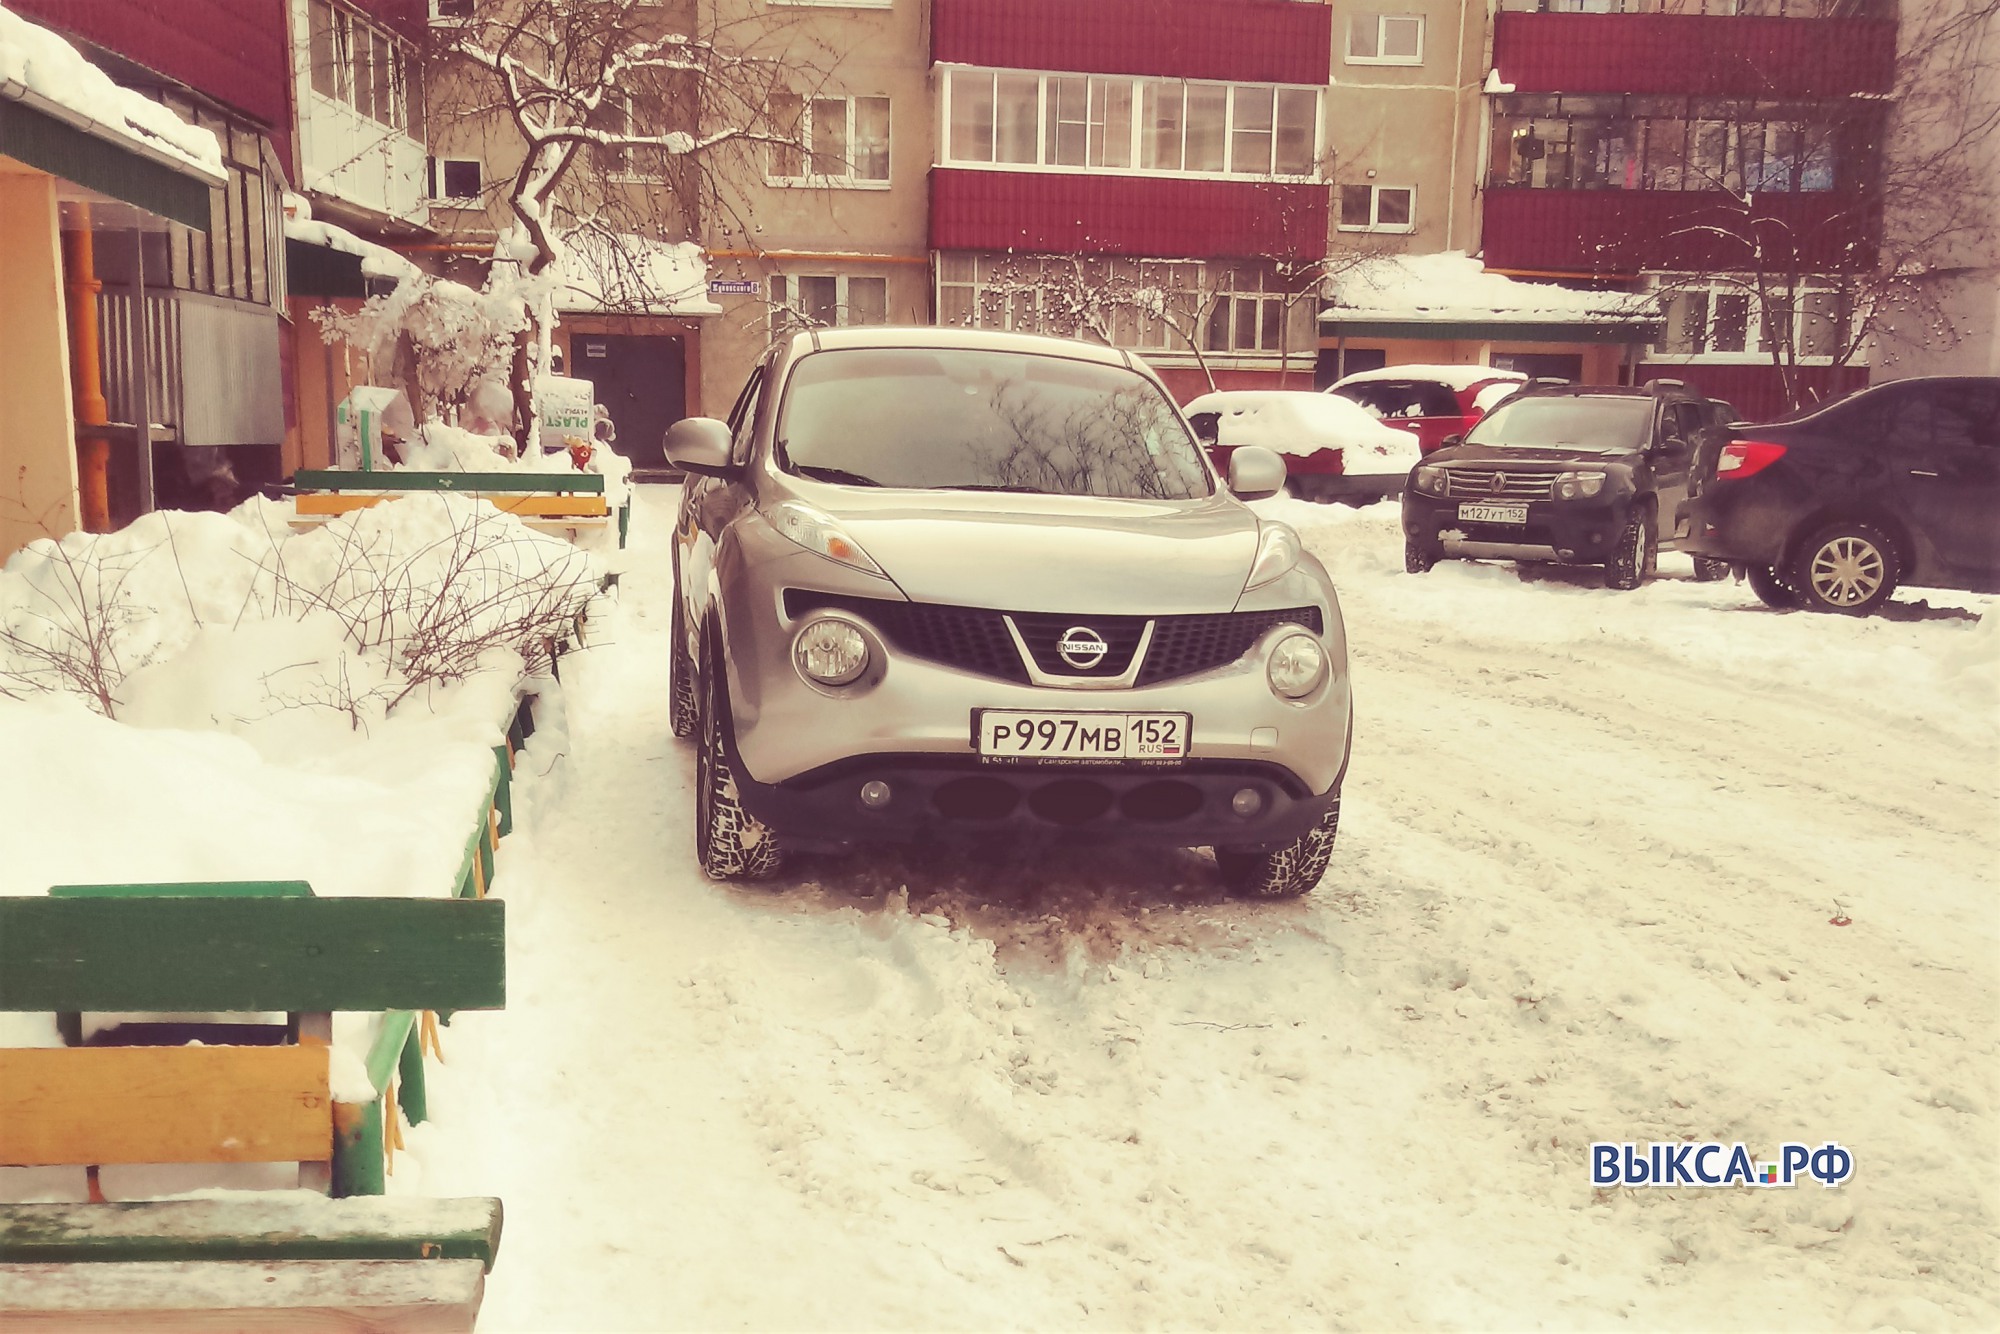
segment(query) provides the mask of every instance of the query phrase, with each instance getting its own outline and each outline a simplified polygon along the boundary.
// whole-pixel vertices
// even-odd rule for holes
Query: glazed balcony
[[[1151,176],[933,168],[930,175],[930,242],[933,249],[1159,257],[1259,256],[1298,261],[1317,260],[1325,250],[1330,187],[1312,182],[1155,177]]]
[[[1496,186],[1485,191],[1483,215],[1484,259],[1488,268],[1510,273],[1624,275],[1663,270],[1706,272],[1744,271],[1755,267],[1753,247],[1761,247],[1767,271],[1794,264],[1812,272],[1839,272],[1875,266],[1879,228],[1847,192],[1753,194],[1747,206],[1727,192],[1714,191],[1575,190]]]
[[[1495,16],[1493,69],[1519,93],[1617,93],[1784,99],[1827,99],[1889,92],[1893,88],[1897,25],[1893,18],[1855,17],[1802,18],[1688,13],[1569,13],[1501,12]]]
[[[936,62],[1003,68],[1324,86],[1330,79],[1333,15],[1327,4],[1297,0],[1095,0],[1079,5],[1073,0],[931,0],[932,56]]]

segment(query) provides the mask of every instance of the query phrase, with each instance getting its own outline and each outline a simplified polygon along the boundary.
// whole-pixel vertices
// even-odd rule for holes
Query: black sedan
[[[1718,449],[1701,451],[1691,478],[1689,551],[1743,568],[1760,597],[1771,606],[1864,614],[1878,608],[1900,584],[1989,592],[2000,591],[2000,377],[1938,377],[1887,383],[1774,424],[1734,426]]]

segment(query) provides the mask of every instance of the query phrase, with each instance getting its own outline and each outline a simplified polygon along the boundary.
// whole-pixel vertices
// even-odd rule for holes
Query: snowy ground
[[[539,733],[496,888],[510,900],[510,1009],[458,1018],[394,1190],[502,1195],[508,1225],[484,1329],[1354,1327],[1991,1328],[2000,1323],[1996,1268],[1995,985],[2000,707],[1989,600],[1931,595],[1872,621],[1765,612],[1742,586],[1692,584],[1681,557],[1638,593],[1604,592],[1594,575],[1460,565],[1404,576],[1393,515],[1274,503],[1330,564],[1345,602],[1360,712],[1341,839],[1321,890],[1292,905],[1233,903],[1196,854],[1070,856],[1003,865],[878,853],[812,863],[772,888],[711,885],[692,866],[690,751],[667,730],[665,541],[675,492],[642,487],[620,607],[594,621],[596,646],[564,663],[569,728]],[[1585,1147],[1593,1140],[1840,1141],[1858,1165],[1840,1190],[1592,1190]]]

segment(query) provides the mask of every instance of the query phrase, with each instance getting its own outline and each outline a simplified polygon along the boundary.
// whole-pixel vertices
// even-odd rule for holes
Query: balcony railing
[[[1502,12],[1495,17],[1493,66],[1500,80],[1522,93],[1625,93],[1792,99],[1825,99],[1890,92],[1894,83],[1896,21],[1863,17],[1812,19],[1752,16],[1724,18],[1693,13]]]
[[[1309,262],[1325,251],[1330,190],[1325,184],[1271,180],[1241,181],[934,168],[930,176],[932,249],[1189,258],[1253,256]]]
[[[1499,11],[1580,14],[1665,14],[1747,18],[1764,17],[1820,19],[1839,18],[1896,18],[1895,0],[1500,0]]]
[[[1331,9],[1324,3],[1289,0],[1089,0],[931,0],[932,52],[934,61],[1016,69],[1135,75],[1324,86],[1330,79],[1332,43]]]
[[[1485,191],[1483,214],[1484,259],[1489,268],[1513,272],[1616,275],[1665,270],[1702,272],[1783,271],[1838,272],[1874,267],[1880,223],[1847,192],[1751,195],[1747,203],[1726,192],[1579,190],[1497,187]]]

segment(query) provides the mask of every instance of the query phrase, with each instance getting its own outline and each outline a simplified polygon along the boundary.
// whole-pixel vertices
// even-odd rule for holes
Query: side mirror
[[[1464,444],[1465,436],[1462,432],[1446,436],[1440,443],[1440,448],[1446,448]]]
[[[669,426],[664,438],[665,453],[669,461],[684,471],[701,476],[722,477],[733,475],[736,469],[731,460],[732,440],[727,424],[717,419],[705,417],[686,417]]]
[[[1287,479],[1286,463],[1276,453],[1262,446],[1243,446],[1235,449],[1228,460],[1228,484],[1231,490],[1239,499],[1250,500],[1267,498],[1281,491]]]

